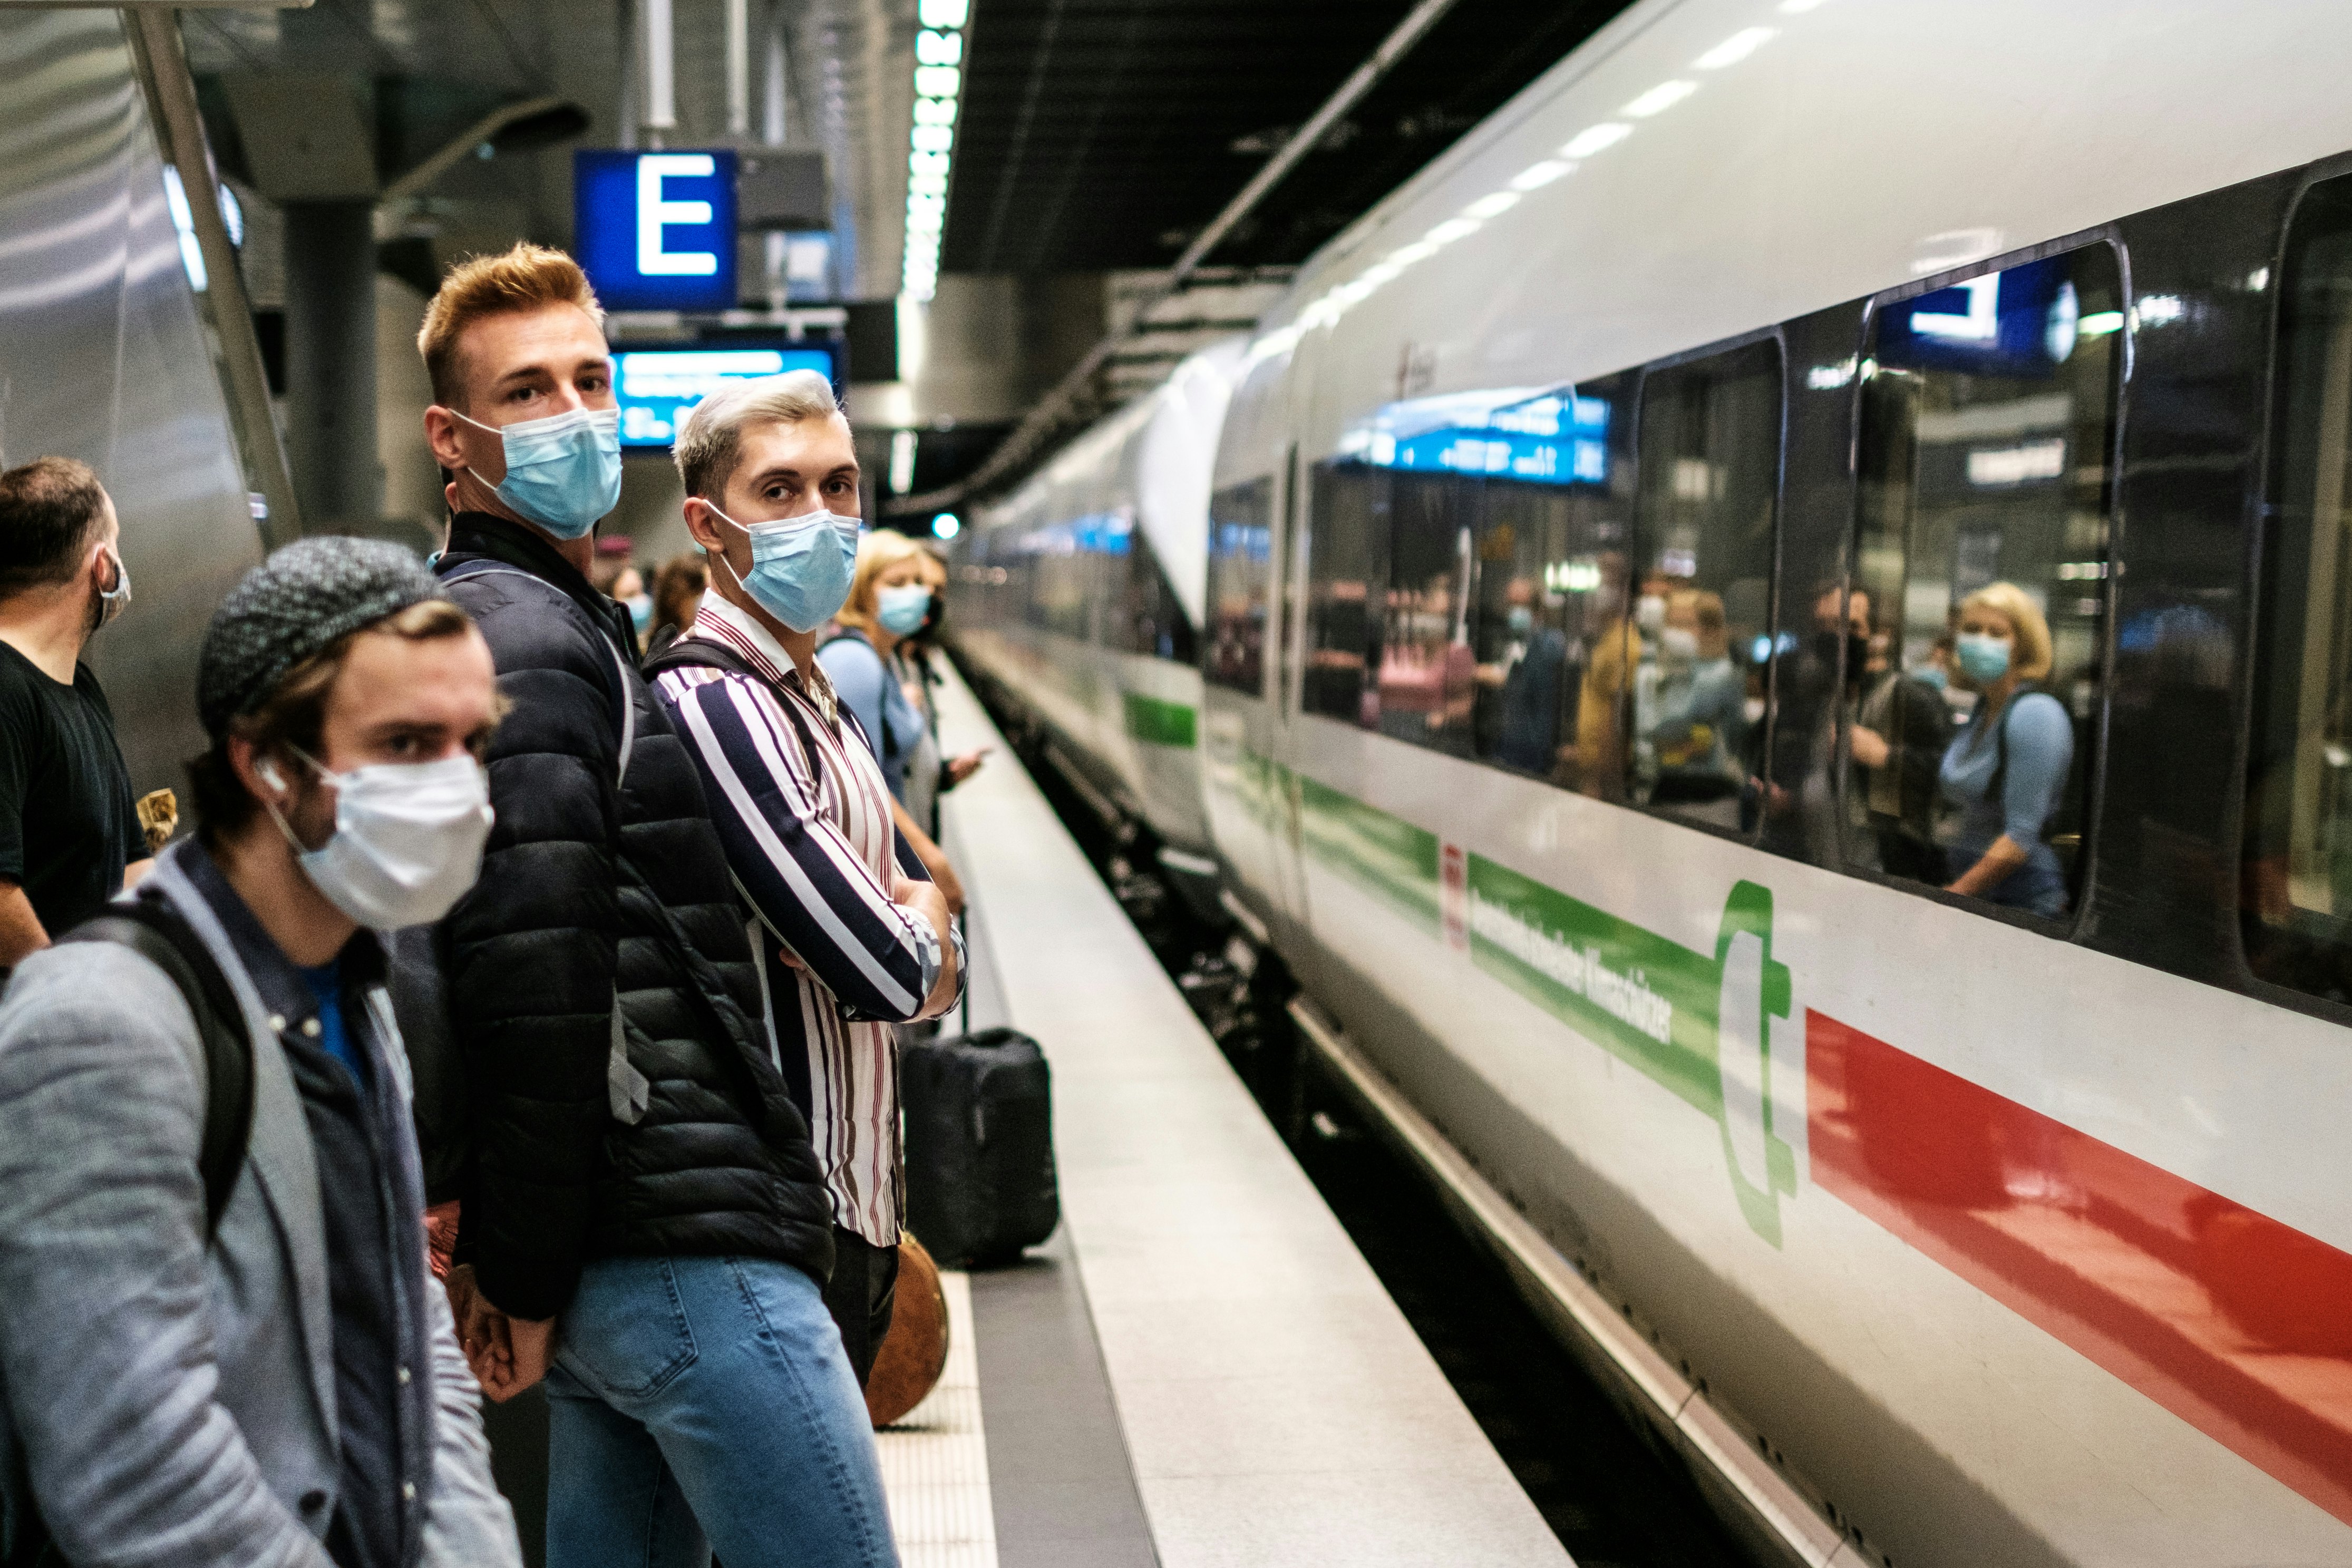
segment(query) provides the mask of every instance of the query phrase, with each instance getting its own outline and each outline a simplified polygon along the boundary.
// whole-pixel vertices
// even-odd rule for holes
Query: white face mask
[[[335,775],[307,756],[303,759],[337,792],[335,832],[323,847],[306,851],[275,805],[264,803],[297,852],[302,869],[321,894],[343,914],[370,929],[389,930],[439,920],[474,885],[494,813],[488,800],[486,770],[469,756],[461,755],[426,763],[370,765]],[[274,763],[264,760],[255,771],[275,788],[286,787]]]

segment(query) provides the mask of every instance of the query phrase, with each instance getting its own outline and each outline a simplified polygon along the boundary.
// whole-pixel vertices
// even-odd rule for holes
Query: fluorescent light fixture
[[[1376,287],[1392,279],[1404,270],[1403,267],[1392,261],[1384,261],[1368,269],[1362,276],[1360,281],[1370,284]]]
[[[1440,246],[1426,240],[1412,243],[1394,251],[1385,259],[1385,263],[1402,267],[1412,266],[1435,253]]]
[[[1556,160],[1544,160],[1529,166],[1508,182],[1511,188],[1522,192],[1529,192],[1549,183],[1573,172],[1576,164]]]
[[[1685,80],[1675,79],[1662,83],[1643,93],[1624,106],[1622,112],[1631,117],[1638,119],[1654,116],[1680,102],[1696,90],[1696,84]]]
[[[1853,381],[1857,367],[1855,360],[1849,358],[1837,363],[1812,366],[1808,369],[1807,384],[1811,390],[1825,391],[1843,388]]]
[[[1776,29],[1767,26],[1751,26],[1736,33],[1695,60],[1694,65],[1696,68],[1710,70],[1725,68],[1744,60],[1776,35]]]
[[[1631,134],[1632,128],[1621,122],[1603,122],[1586,129],[1559,149],[1560,157],[1572,161],[1586,158],[1614,145]]]
[[[923,27],[916,36],[915,98],[910,117],[908,177],[903,239],[901,300],[917,302],[930,300],[936,292],[961,78],[964,41],[960,29],[969,18],[969,0],[919,0],[919,16]],[[902,447],[894,438],[891,474],[894,489],[903,494],[908,486],[898,482]],[[904,465],[911,474],[914,435],[910,431],[904,434]]]
[[[2077,323],[2077,337],[2087,338],[2106,335],[2120,330],[2125,323],[2122,312],[2111,310],[2084,315]]]
[[[2137,304],[2137,323],[2143,328],[2165,325],[2180,320],[2186,313],[2186,306],[2181,298],[2175,295],[2150,295],[2142,297]]]
[[[2269,285],[2271,273],[2268,266],[2256,269],[2248,275],[2245,280],[2247,291],[2258,293],[2264,291]]]
[[[2060,436],[2010,447],[1970,451],[1966,457],[1966,475],[1970,485],[1984,487],[2000,487],[2063,476],[2066,442]]]
[[[892,437],[887,481],[890,492],[902,495],[911,489],[918,448],[918,434],[911,429],[902,429],[894,433]]]
[[[1481,225],[1477,221],[1458,217],[1434,226],[1425,235],[1423,243],[1435,246],[1443,246],[1474,233]]]
[[[1463,209],[1463,216],[1484,221],[1497,216],[1517,204],[1521,198],[1517,193],[1506,191],[1491,193],[1470,204]]]

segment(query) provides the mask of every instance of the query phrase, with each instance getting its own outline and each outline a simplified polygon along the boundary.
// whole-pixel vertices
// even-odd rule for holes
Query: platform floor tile
[[[942,1270],[941,1283],[949,1309],[950,1349],[941,1381],[915,1410],[877,1436],[880,1462],[902,1568],[999,1568],[970,1284],[963,1272]]]

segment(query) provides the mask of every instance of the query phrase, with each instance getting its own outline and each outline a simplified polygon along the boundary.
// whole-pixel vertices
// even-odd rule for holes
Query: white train
[[[953,614],[966,666],[1052,735],[1055,759],[1283,959],[1304,988],[1307,1030],[1394,1119],[1747,1520],[1797,1560],[1915,1564],[2352,1564],[2352,8],[2336,1],[1643,0],[1316,256],[1253,339],[1191,362],[1168,391],[1093,433],[961,541]],[[1932,787],[1945,719],[1881,668],[1926,670],[1960,599],[1996,580],[2018,584],[2050,628],[2049,691],[2074,720],[2047,896],[2012,908],[1950,893]]]

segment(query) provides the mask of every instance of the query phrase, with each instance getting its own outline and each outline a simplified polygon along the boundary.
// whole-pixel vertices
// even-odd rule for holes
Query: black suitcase
[[[942,1265],[968,1266],[1007,1262],[1050,1237],[1059,1219],[1058,1191],[1052,1145],[1049,1067],[1036,1041],[1007,1027],[907,1045],[901,1050],[900,1074],[904,1116],[908,1227]]]

